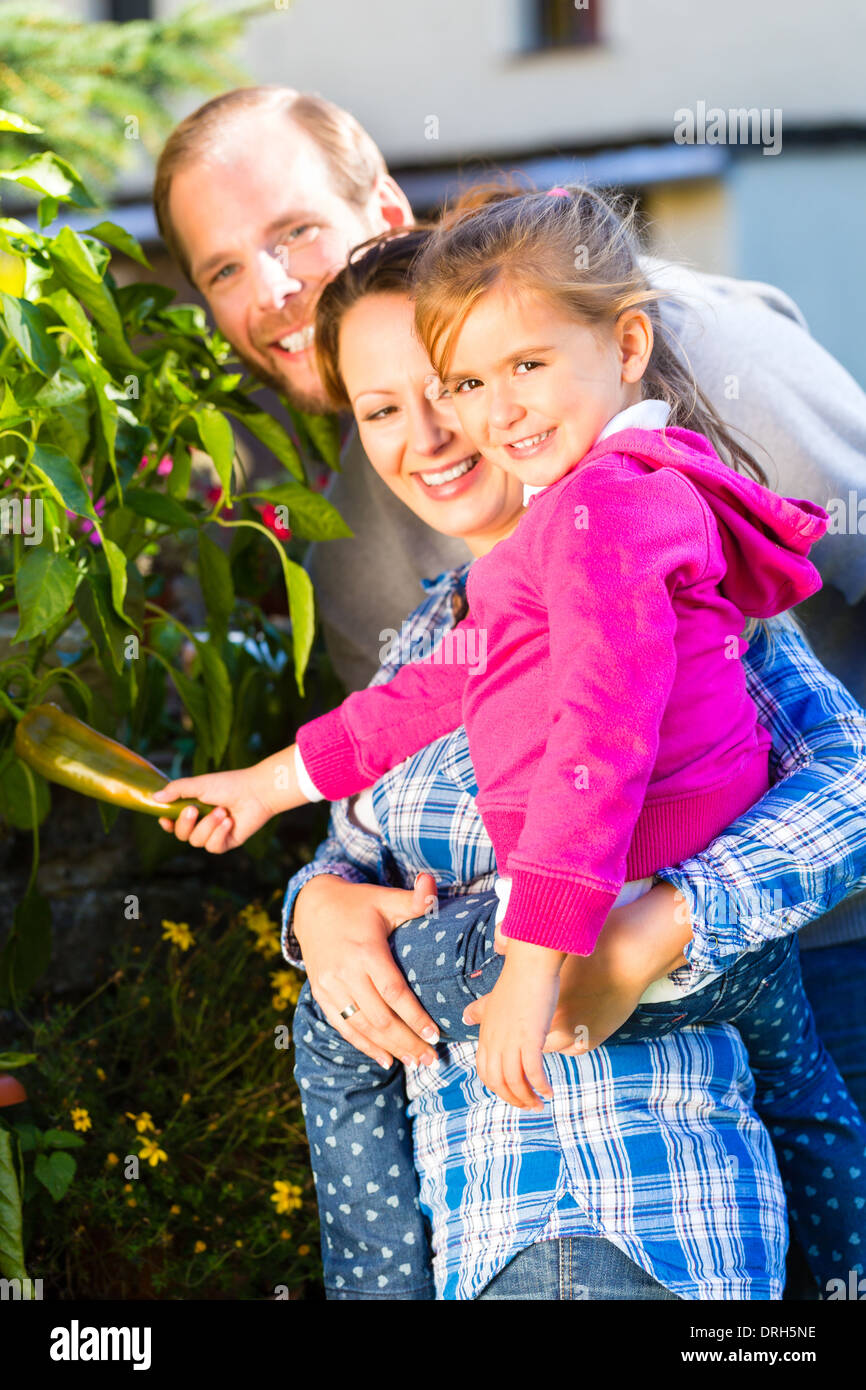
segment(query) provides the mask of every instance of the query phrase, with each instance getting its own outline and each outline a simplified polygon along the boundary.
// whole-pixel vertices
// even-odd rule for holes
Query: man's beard
[[[286,378],[270,371],[259,363],[246,356],[242,351],[233,345],[235,353],[251,374],[264,385],[271,389],[292,408],[303,413],[321,415],[329,413],[330,408],[323,393],[317,396],[298,389],[289,384]]]

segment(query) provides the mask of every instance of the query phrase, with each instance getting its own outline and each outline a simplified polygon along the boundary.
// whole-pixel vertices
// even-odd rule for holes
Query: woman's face
[[[361,442],[374,469],[397,497],[427,524],[440,533],[464,539],[479,554],[514,526],[522,510],[522,484],[474,451],[460,427],[452,401],[442,389],[414,329],[413,307],[408,297],[395,292],[371,294],[354,305],[344,316],[339,337],[340,371],[358,424]]]

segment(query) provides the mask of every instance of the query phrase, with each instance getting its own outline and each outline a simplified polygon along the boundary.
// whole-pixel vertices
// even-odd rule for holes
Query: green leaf
[[[96,342],[93,327],[79,301],[66,288],[61,288],[48,295],[43,302],[51,306],[87,356],[93,356],[96,352]]]
[[[113,669],[119,676],[123,673],[125,662],[124,650],[126,638],[130,635],[128,625],[120,622],[113,609],[109,575],[91,572],[80,583],[75,595],[75,606],[91,637],[106,671]]]
[[[44,632],[58,619],[66,614],[73,600],[80,576],[76,566],[63,556],[41,546],[27,552],[18,568],[15,578],[15,589],[19,612],[19,626],[11,645],[30,639]]]
[[[10,744],[0,756],[0,814],[7,823],[18,829],[32,830],[30,794],[25,770]],[[50,811],[51,799],[49,788],[42,776],[31,770],[36,791],[36,803],[38,823],[42,823]]]
[[[0,1071],[9,1071],[29,1065],[37,1060],[37,1054],[31,1054],[20,1052],[4,1052],[0,1054]]]
[[[235,604],[235,594],[230,562],[226,553],[202,530],[199,534],[199,578],[209,620],[215,632],[224,636]]]
[[[27,1277],[24,1262],[22,1230],[22,1205],[13,1153],[12,1137],[8,1130],[0,1126],[0,1273],[5,1278],[22,1280]]]
[[[29,463],[47,483],[54,494],[63,505],[77,515],[84,516],[96,521],[97,517],[90,497],[79,470],[66,455],[52,446],[36,443]]]
[[[206,754],[210,759],[213,746],[207,693],[203,687],[184,675],[168,663],[164,664],[183,704],[193,721],[196,735]]]
[[[42,1138],[44,1149],[70,1149],[84,1147],[85,1141],[80,1134],[56,1129],[50,1129],[43,1132]]]
[[[195,519],[183,505],[167,495],[139,487],[127,489],[124,499],[125,506],[140,516],[148,518],[177,530],[187,529],[195,525]]]
[[[224,415],[210,406],[204,406],[195,410],[195,417],[203,449],[210,456],[222,485],[224,499],[227,503],[231,495],[232,471],[235,448],[234,436],[230,424]]]
[[[60,201],[57,197],[46,195],[39,199],[37,211],[39,224],[40,228],[44,228],[50,225],[56,218],[58,214]]]
[[[222,759],[230,736],[232,721],[232,692],[227,670],[213,643],[196,641],[196,648],[207,698],[211,735],[211,757],[216,764]]]
[[[236,397],[229,401],[223,402],[223,408],[233,415],[302,483],[306,482],[304,470],[297,450],[287,431],[271,416],[264,412],[250,407],[243,397]]]
[[[126,339],[123,323],[118,309],[96,263],[91,248],[67,225],[57,236],[46,243],[46,250],[61,281],[82,303],[90,312],[105,335],[106,347],[117,361],[136,371],[145,370],[145,365],[132,351]]]
[[[281,541],[261,523],[250,520],[228,521],[220,520],[218,524],[228,527],[247,527],[261,532],[276,549],[281,562],[289,603],[291,620],[295,677],[299,692],[303,697],[304,691],[303,679],[313,642],[315,625],[315,607],[313,587],[309,575],[302,567],[289,559]]]
[[[32,887],[16,905],[12,928],[3,951],[5,957],[3,974],[8,983],[9,997],[20,1001],[31,989],[47,968],[51,957],[51,910],[49,901]]]
[[[33,124],[23,117],[4,109],[0,109],[0,130],[16,132],[20,134],[31,134],[42,133],[42,128]]]
[[[0,292],[0,298],[7,331],[27,360],[46,377],[51,377],[59,366],[59,353],[56,344],[47,333],[42,315],[37,307],[27,301]]]
[[[73,367],[64,362],[50,379],[46,382],[36,394],[34,403],[41,409],[51,409],[68,404],[87,394],[87,387]]]
[[[293,411],[294,417],[302,416],[303,428],[311,439],[317,451],[326,464],[334,470],[339,472],[340,462],[340,442],[339,423],[336,415],[331,414],[319,416]]]
[[[35,1176],[47,1189],[55,1202],[59,1202],[68,1190],[76,1171],[76,1163],[70,1154],[60,1151],[56,1151],[49,1154],[38,1154],[35,1161],[34,1170]]]
[[[115,542],[103,534],[102,539],[102,550],[108,565],[111,590],[112,603],[115,611],[124,622],[129,622],[124,607],[127,585],[127,562],[123,551]]]
[[[123,228],[111,221],[103,221],[88,229],[85,234],[99,239],[114,247],[130,258],[147,268],[152,268],[144,252],[137,240]]]
[[[41,152],[30,157],[12,169],[0,170],[0,179],[14,182],[38,192],[84,207],[96,207],[95,202],[87,191],[76,172],[69,163],[51,152]]]
[[[116,439],[118,427],[118,404],[109,394],[107,389],[113,386],[111,377],[99,361],[86,360],[79,364],[81,372],[90,382],[97,408],[97,418],[104,448],[114,475],[119,495],[123,495],[122,485],[117,470],[116,447]]]
[[[331,502],[322,495],[299,483],[289,481],[261,491],[256,491],[253,495],[275,505],[285,505],[289,509],[291,529],[303,538],[313,540],[324,540],[342,537],[349,537],[354,535]]]

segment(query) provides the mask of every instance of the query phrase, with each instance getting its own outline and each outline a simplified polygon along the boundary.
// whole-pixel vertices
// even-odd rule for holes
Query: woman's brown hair
[[[344,315],[358,302],[373,293],[394,293],[409,297],[413,262],[426,244],[433,230],[431,225],[416,224],[409,227],[392,228],[355,247],[347,264],[324,289],[317,304],[315,327],[315,351],[319,370],[331,407],[336,410],[349,409],[350,404],[339,366],[339,336]]]

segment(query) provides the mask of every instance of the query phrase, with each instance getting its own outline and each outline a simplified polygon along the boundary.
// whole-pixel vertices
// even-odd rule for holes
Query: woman
[[[423,1205],[432,1218],[440,1297],[582,1297],[691,1297],[778,1297],[784,1239],[778,1179],[767,1139],[750,1108],[751,1088],[742,1045],[732,1029],[722,1026],[578,1056],[550,1058],[555,1098],[533,1125],[504,1123],[501,1108],[474,1083],[471,1042],[447,1047],[442,1071],[408,1070]],[[330,1024],[361,1051],[388,1066],[380,1029],[403,1016],[400,1058],[424,1061],[423,1019],[405,982],[395,986],[394,961],[384,943],[397,920],[419,910],[409,893],[372,884],[409,884],[417,870],[432,869],[447,895],[490,887],[494,865],[472,801],[472,769],[457,733],[386,776],[369,796],[335,808],[330,840],[288,888],[285,910],[287,956],[297,955],[288,928],[300,942],[320,1016],[306,989],[295,1017],[299,1079],[309,1098],[313,1032]],[[484,553],[516,523],[523,503],[519,487],[467,449],[412,331],[412,310],[404,292],[408,265],[424,233],[413,232],[339,277],[320,305],[320,342],[328,369],[328,315],[346,290],[353,308],[331,340],[330,383],[351,402],[370,461],[394,492],[430,525]],[[622,915],[620,966],[648,984],[680,965],[714,969],[749,947],[786,932],[782,911],[758,911],[710,930],[699,912],[691,925],[675,920],[670,886],[661,886]],[[337,1251],[324,1225],[328,1295],[335,1298],[429,1298],[429,1288],[400,1288],[398,1262],[387,1274],[367,1250]],[[807,820],[824,797],[830,815],[843,816],[814,765],[790,777],[786,796],[772,810],[742,818],[736,853],[760,860],[760,838],[776,832],[782,807],[793,844],[798,804]],[[809,717],[809,687],[791,663],[815,669],[796,637],[785,635],[773,664],[778,710],[768,683],[753,690],[775,735],[785,728],[796,705]],[[755,889],[761,874],[715,867],[719,842],[686,868],[705,904],[714,891]],[[451,619],[462,575],[441,575],[405,636],[420,639]],[[813,916],[861,884],[849,872],[825,873],[824,894],[806,908]],[[410,641],[393,645],[379,681],[412,655]],[[179,824],[178,833],[206,846],[217,824],[213,812],[192,835]],[[314,1157],[329,1139],[319,1110],[309,1131]],[[565,1293],[548,1292],[551,1268],[559,1278],[567,1267],[578,1271]],[[851,721],[857,708],[826,678],[837,704]],[[850,734],[838,733],[838,755],[853,760]],[[787,704],[778,698],[780,671],[789,661]],[[667,933],[646,929],[648,912],[667,920]],[[209,799],[229,805],[214,776]],[[803,819],[803,883],[810,881]],[[357,1000],[358,1012],[344,1018],[346,1000]],[[188,783],[174,783],[170,795],[188,794]]]

